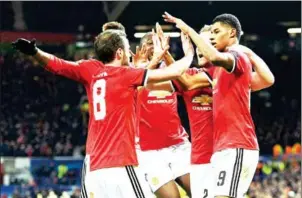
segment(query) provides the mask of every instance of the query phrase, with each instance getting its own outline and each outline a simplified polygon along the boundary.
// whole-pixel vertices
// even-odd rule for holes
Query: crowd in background
[[[300,163],[302,162],[298,160],[284,163],[284,168],[278,168],[276,165],[269,174],[264,171],[260,168],[257,169],[254,179],[245,198],[301,198],[301,168]],[[21,190],[23,191],[22,195],[19,188],[15,190],[12,197],[15,198],[73,198],[80,198],[80,191],[79,187],[75,187],[70,193],[61,189],[45,188],[40,189],[38,186],[34,186],[26,190]],[[4,194],[1,198],[8,198]],[[185,195],[181,198],[187,198]]]
[[[0,129],[2,134],[0,137],[0,151],[2,156],[83,156],[85,152],[85,143],[87,132],[87,122],[88,118],[87,111],[85,104],[87,101],[86,94],[83,86],[77,83],[65,78],[51,74],[42,68],[37,63],[18,53],[6,53],[2,52],[0,55],[1,71],[1,94]],[[293,144],[300,141],[301,133],[301,124],[300,101],[301,97],[300,72],[300,54],[297,52],[290,52],[286,56],[278,55],[271,53],[259,54],[269,65],[275,76],[276,82],[271,88],[258,92],[252,93],[251,111],[255,123],[257,135],[261,150],[261,154],[271,154],[272,148],[274,144],[278,143],[284,146]],[[184,126],[189,130],[189,126],[186,111],[182,99],[179,97],[179,113]],[[182,52],[178,42],[172,42],[171,47],[172,53],[180,58]],[[77,60],[81,58],[87,58],[89,54],[79,55],[77,54],[72,57],[67,57],[59,53],[58,56],[72,60]]]
[[[300,198],[302,194],[301,193],[301,160],[300,162],[286,163],[287,167],[283,170],[274,169],[273,172],[263,178],[264,179],[257,178],[257,174],[260,174],[261,170],[257,170],[254,180],[251,185],[248,192],[248,198]]]
[[[87,122],[89,117],[87,113],[87,97],[83,86],[71,80],[51,74],[39,66],[37,62],[19,53],[10,53],[2,51],[0,55],[1,73],[1,97],[0,128],[1,132],[0,141],[0,156],[17,156],[40,157],[69,156],[81,157],[85,155],[85,146],[87,131]],[[284,147],[300,142],[301,134],[301,106],[300,102],[301,98],[300,71],[300,54],[288,51],[287,55],[269,53],[264,53],[260,51],[263,58],[269,65],[275,76],[276,82],[273,87],[259,92],[252,93],[252,101],[251,110],[262,155],[271,155],[273,146],[277,143]],[[293,167],[288,165],[284,171],[277,171],[260,179],[256,175],[248,193],[247,198],[273,198],[277,197],[296,198],[301,195],[300,165]],[[33,172],[32,190],[27,190],[24,196],[17,189],[13,197],[19,198],[36,197],[42,198],[46,197],[79,198],[79,190],[75,189],[71,196],[59,190],[43,189],[38,188],[39,184],[60,185],[76,185],[80,178],[72,169],[59,177],[58,170],[50,166],[43,166]],[[181,97],[179,97],[179,114],[186,129],[190,132],[186,111]],[[71,56],[56,54],[60,57],[72,60],[87,59],[92,53],[88,53],[79,53]],[[171,50],[176,57],[181,57],[180,42],[173,42]],[[30,185],[26,181],[16,178],[9,181],[14,185]]]

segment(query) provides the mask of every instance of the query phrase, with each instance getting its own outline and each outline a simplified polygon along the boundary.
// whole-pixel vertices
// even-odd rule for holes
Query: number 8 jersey
[[[46,69],[56,74],[64,76],[82,83],[85,87],[89,103],[89,114],[90,116],[88,134],[86,145],[86,153],[90,155],[90,171],[98,169],[105,168],[120,167],[130,165],[138,165],[135,147],[135,136],[137,135],[138,125],[136,111],[136,102],[137,92],[136,88],[139,86],[144,86],[147,81],[147,70],[131,68],[126,66],[120,67],[110,66],[106,66],[101,62],[93,59],[75,62],[65,61],[59,58],[53,57],[46,67]]]

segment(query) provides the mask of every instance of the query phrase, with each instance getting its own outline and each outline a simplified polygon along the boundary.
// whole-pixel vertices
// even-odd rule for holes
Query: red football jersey
[[[183,97],[186,107],[188,115],[190,126],[192,147],[191,158],[191,164],[201,164],[210,163],[210,160],[213,153],[213,123],[212,100],[212,88],[202,88],[186,91],[182,90],[182,87],[178,85],[177,81],[172,81],[176,88]],[[194,75],[203,71],[196,68],[191,68],[186,71],[190,75]]]
[[[233,54],[235,58],[235,64],[232,72],[227,72],[223,67],[216,67],[214,72],[213,83],[213,111],[214,133],[214,152],[230,148],[258,149],[258,144],[253,121],[250,112],[250,100],[251,88],[252,66],[247,56],[238,50],[234,49],[229,51],[229,53]]]
[[[177,97],[176,93],[172,93],[167,91],[151,91],[145,88],[139,89],[138,97],[138,101],[140,113],[139,130],[139,143],[141,150],[152,150],[165,148],[183,142],[188,136],[181,124],[177,109]]]
[[[128,67],[124,67],[104,66],[104,64],[96,60],[87,60],[74,63],[55,58],[45,67],[54,73],[76,80],[84,84],[88,96],[90,120],[89,125],[87,143],[87,150],[90,156],[90,167],[91,171],[102,168],[119,167],[130,165],[138,165],[135,147],[135,136],[138,130],[136,112],[137,86],[143,86],[145,82],[147,70],[143,69],[136,69]]]

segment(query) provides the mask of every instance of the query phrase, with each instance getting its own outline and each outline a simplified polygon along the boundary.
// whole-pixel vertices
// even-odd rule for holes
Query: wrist
[[[37,54],[39,49],[36,47],[34,47],[33,50],[32,49],[29,55],[34,56]]]
[[[158,64],[162,58],[158,56],[153,56],[150,62],[152,64]]]
[[[134,65],[135,67],[139,68],[143,68],[147,66],[148,65],[148,61],[137,61],[139,62],[135,62]]]

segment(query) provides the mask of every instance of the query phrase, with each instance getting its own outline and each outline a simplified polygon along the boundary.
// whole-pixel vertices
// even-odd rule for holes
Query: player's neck
[[[228,51],[228,49],[239,44],[238,40],[237,39],[235,40],[231,40],[225,50],[226,51]]]
[[[117,60],[113,60],[113,61],[105,64],[105,66],[111,66],[118,67],[122,66],[121,61]]]

